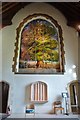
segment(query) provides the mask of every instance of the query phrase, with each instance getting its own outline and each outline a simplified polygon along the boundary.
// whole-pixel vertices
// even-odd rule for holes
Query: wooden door
[[[0,81],[0,113],[6,113],[8,101],[9,88],[9,84],[6,82],[2,81],[1,83]]]

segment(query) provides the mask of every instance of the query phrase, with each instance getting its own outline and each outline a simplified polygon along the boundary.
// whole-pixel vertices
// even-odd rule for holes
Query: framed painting
[[[16,30],[16,38],[15,49],[14,60],[13,58],[14,63],[12,67],[13,68],[13,72],[17,73],[21,73],[21,74],[25,73],[29,74],[34,73],[41,73],[41,74],[45,73],[49,74],[58,73],[64,73],[64,46],[63,42],[62,31],[61,27],[56,20],[54,20],[51,16],[44,14],[32,14],[34,15],[30,15],[24,19],[23,20],[19,25],[17,29]]]

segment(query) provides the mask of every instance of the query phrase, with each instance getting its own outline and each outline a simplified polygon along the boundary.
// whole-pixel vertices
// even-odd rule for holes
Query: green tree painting
[[[46,20],[41,19],[38,19],[34,20],[28,23],[24,28],[21,35],[21,42],[20,57],[20,61],[26,61],[27,64],[27,61],[34,61],[38,62],[40,61],[48,63],[51,62],[49,63],[53,62],[51,63],[58,62],[59,60],[59,47],[58,34],[57,30],[53,24]],[[20,64],[22,64],[21,62]]]

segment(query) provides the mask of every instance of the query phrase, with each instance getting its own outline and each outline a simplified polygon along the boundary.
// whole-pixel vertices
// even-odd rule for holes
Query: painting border
[[[48,20],[49,20],[58,28],[60,43],[60,55],[61,61],[60,62],[61,66],[60,67],[60,71],[59,72],[55,72],[55,73],[54,72],[50,74],[53,74],[64,74],[65,70],[64,66],[65,62],[65,60],[64,53],[65,55],[64,46],[62,34],[64,33],[62,33],[62,29],[60,25],[59,25],[57,21],[50,16],[46,14],[38,13],[30,15],[29,16],[23,19],[23,20],[19,25],[16,30],[16,38],[15,47],[13,60],[12,71],[16,74],[33,74],[31,73],[22,72],[24,73],[20,72],[18,72],[17,69],[17,64],[19,64],[17,61],[17,57],[19,57],[19,54],[18,56],[19,53],[18,54],[20,47],[19,42],[20,42],[19,39],[20,34],[21,30],[25,23],[33,18],[35,18],[39,16],[41,16],[47,19]],[[46,74],[42,72],[43,73],[38,73],[41,74]],[[37,74],[36,72],[35,74]]]

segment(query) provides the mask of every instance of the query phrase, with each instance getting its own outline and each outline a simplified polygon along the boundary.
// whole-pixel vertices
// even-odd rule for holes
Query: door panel
[[[8,101],[9,88],[9,84],[6,82],[2,81],[1,83],[0,81],[0,113],[6,113],[6,112]]]

